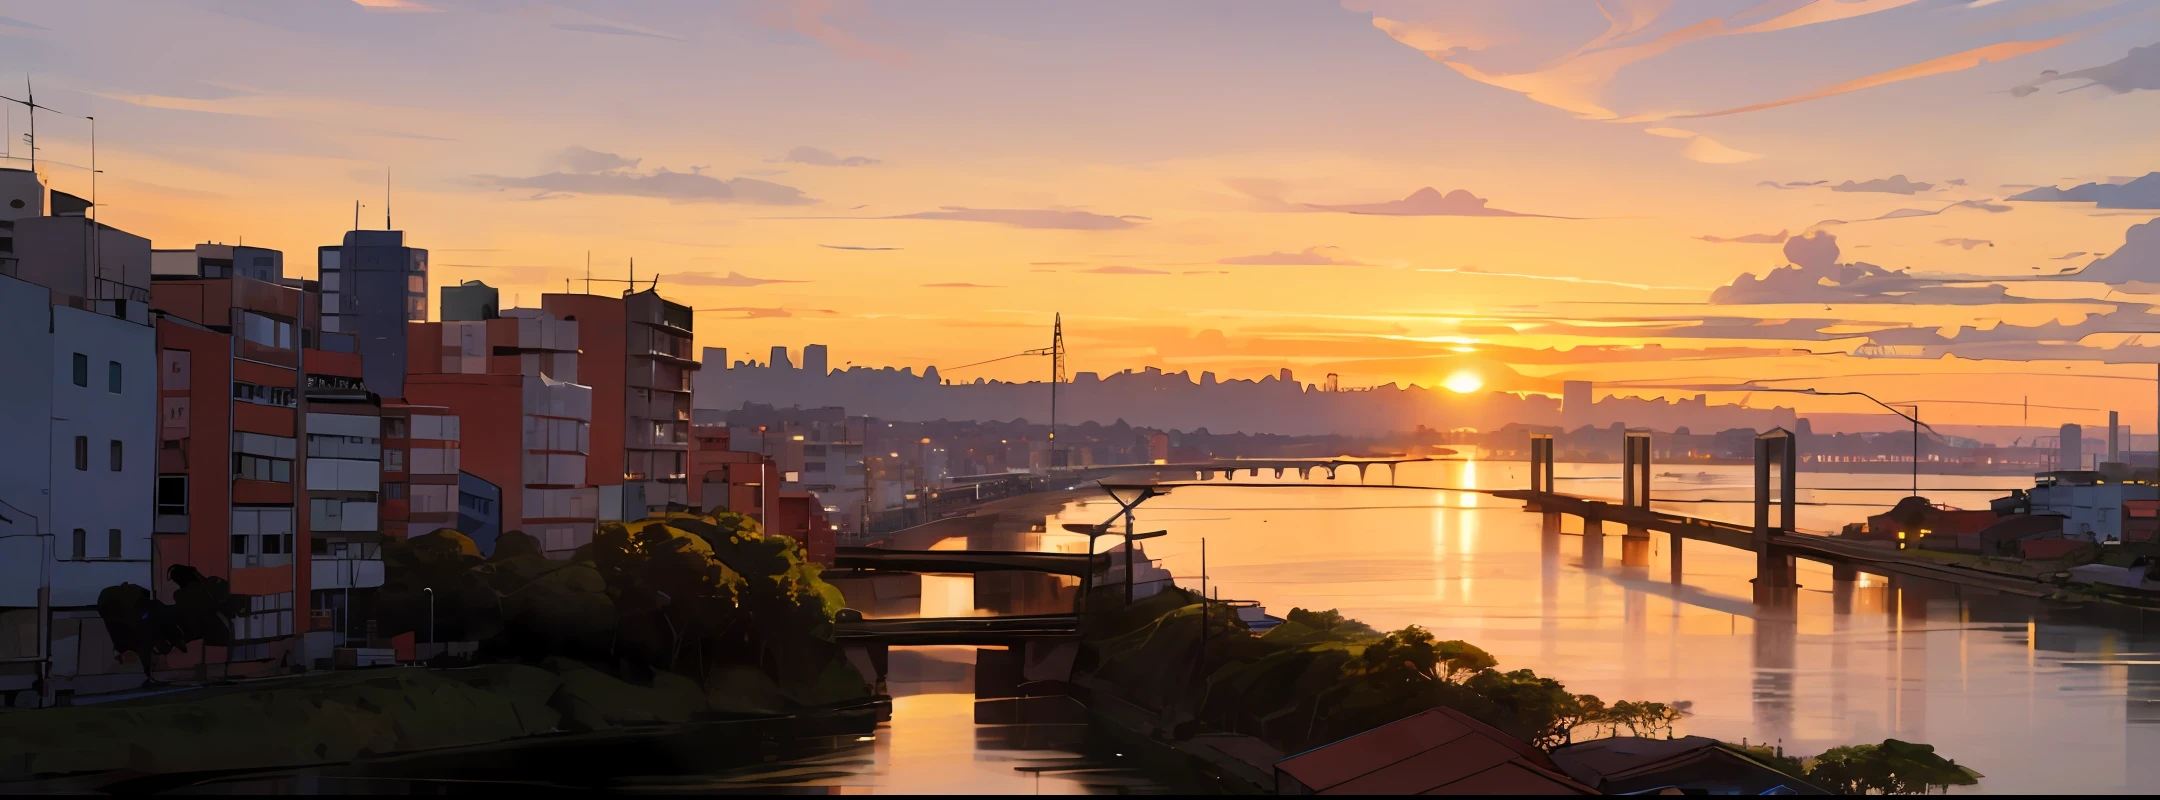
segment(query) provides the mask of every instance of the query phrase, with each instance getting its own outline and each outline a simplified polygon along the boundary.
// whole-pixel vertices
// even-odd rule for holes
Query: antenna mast
[[[585,275],[585,293],[589,295],[591,291],[591,255],[589,249],[586,254]],[[566,286],[566,293],[568,291]]]
[[[1052,358],[1052,380],[1050,388],[1051,400],[1051,415],[1049,435],[1050,467],[1058,467],[1057,448],[1055,439],[1057,430],[1057,400],[1060,384],[1065,380],[1065,348],[1062,333],[1061,313],[1054,315],[1053,332],[1053,342],[1049,352]]]
[[[393,229],[392,223],[391,210],[391,168],[386,164],[385,193],[385,231]]]

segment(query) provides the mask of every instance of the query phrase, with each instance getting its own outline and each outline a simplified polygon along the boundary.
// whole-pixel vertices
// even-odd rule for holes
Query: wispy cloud
[[[817,202],[793,187],[749,178],[721,179],[695,172],[674,172],[663,167],[647,173],[635,169],[642,160],[573,146],[560,156],[567,169],[530,176],[475,175],[472,179],[481,186],[538,190],[533,199],[551,198],[562,194],[643,197],[664,199],[680,203],[698,202],[776,205],[799,205]]]
[[[1915,182],[1908,180],[1902,173],[1890,177],[1857,182],[1849,180],[1831,187],[1832,192],[1864,192],[1909,195],[1930,190],[1934,185],[1926,182]]]
[[[802,280],[755,278],[731,271],[723,275],[715,275],[710,272],[688,272],[662,273],[661,279],[667,282],[695,286],[745,287],[752,287],[770,284],[799,283],[809,282]]]
[[[15,27],[31,30],[44,31],[50,31],[53,29],[11,17],[0,16],[0,26]]]
[[[1659,285],[1571,276],[1564,276],[1488,271],[1473,267],[1457,268],[1421,268],[1418,272],[1442,274],[1454,274],[1545,281],[1592,285],[1601,285],[1642,290],[1669,290],[1702,291],[1705,287]]]
[[[1364,266],[1362,262],[1340,254],[1340,248],[1332,246],[1314,246],[1295,253],[1276,251],[1265,254],[1222,258],[1216,262],[1225,265],[1344,266]]]
[[[1994,247],[1993,242],[1988,240],[1967,238],[1949,238],[1936,241],[1937,244],[1947,246],[1956,246],[1968,251],[1980,246]]]
[[[880,22],[863,3],[846,0],[751,0],[750,9],[757,22],[773,29],[791,31],[819,42],[842,56],[871,61],[890,67],[907,67],[912,60],[908,52],[897,47],[871,42],[846,29],[854,26],[879,27]]]
[[[1004,288],[1000,286],[976,284],[968,282],[946,282],[940,283],[923,284],[922,288],[970,289]]]
[[[836,311],[825,309],[791,309],[780,307],[726,307],[718,308],[694,309],[698,313],[713,313],[735,315],[731,318],[742,319],[789,318],[801,315],[827,317],[839,315]]]
[[[783,217],[779,219],[876,220],[939,220],[993,223],[1017,228],[1075,230],[1111,230],[1128,229],[1152,220],[1143,216],[1113,216],[1084,211],[1055,209],[983,209],[949,206],[940,210],[877,217]]]
[[[1170,274],[1166,271],[1125,265],[1109,265],[1080,271],[1084,273],[1108,275],[1163,275]]]
[[[558,23],[551,26],[555,29],[564,31],[608,35],[659,39],[675,41],[685,41],[678,37],[616,24],[592,23]]]
[[[862,156],[838,156],[832,152],[817,148],[805,146],[798,146],[789,151],[783,158],[771,160],[776,162],[793,163],[821,166],[854,167],[876,165],[882,163],[879,159]]]
[[[1694,238],[1703,241],[1713,243],[1777,244],[1785,242],[1789,237],[1788,230],[1782,230],[1775,234],[1748,234],[1732,237],[1720,237],[1712,235],[1703,235]]]
[[[2065,92],[2094,87],[2113,94],[2160,89],[2160,43],[2132,49],[2124,58],[2095,67],[2063,73],[2052,70],[2045,71],[2034,81],[2010,89],[2009,93],[2016,97],[2024,97],[2038,92],[2041,85],[2061,80],[2077,80],[2086,82],[2069,88]]]
[[[1374,203],[1335,205],[1305,204],[1309,209],[1356,214],[1398,216],[1451,216],[1568,218],[1524,213],[1489,207],[1486,199],[1478,197],[1467,191],[1458,189],[1443,194],[1428,185],[1401,199]]]
[[[1671,118],[1705,118],[1752,112],[1825,98],[1913,79],[1960,71],[2053,48],[2074,39],[2076,35],[2065,35],[2042,40],[2004,42],[1988,45],[1847,81],[1812,91],[1772,101],[1708,112],[1677,115]]]
[[[823,248],[853,251],[896,251],[904,249],[899,247],[865,246],[822,244],[818,245]]]
[[[2005,198],[2011,201],[2038,202],[2091,202],[2099,209],[2160,209],[2160,172],[2154,172],[2126,182],[2096,182],[2077,185],[2067,190],[2050,186],[2039,187]]]

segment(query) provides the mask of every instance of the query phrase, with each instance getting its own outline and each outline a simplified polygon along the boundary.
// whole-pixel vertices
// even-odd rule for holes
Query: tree
[[[1842,794],[1915,794],[1955,785],[1977,784],[1978,775],[1938,755],[1930,745],[1887,739],[1876,745],[1863,744],[1834,748],[1817,757],[1807,777],[1823,787]]]
[[[186,652],[188,643],[199,641],[212,646],[232,646],[231,619],[248,609],[248,597],[233,595],[226,580],[205,576],[189,565],[171,565],[167,570],[167,579],[176,586],[173,605],[160,601],[149,589],[127,582],[101,590],[96,605],[117,657],[127,653],[135,653],[149,683],[158,683],[152,674],[153,657],[175,651]]]

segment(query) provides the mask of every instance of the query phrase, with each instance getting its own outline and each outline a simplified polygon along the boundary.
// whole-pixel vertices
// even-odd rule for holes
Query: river
[[[1783,745],[1789,755],[1810,755],[1838,745],[1894,738],[1925,743],[1987,776],[1972,792],[2134,792],[2160,786],[2160,635],[2141,612],[2111,607],[2080,609],[1908,579],[1897,584],[1863,573],[1846,614],[1834,606],[1828,566],[1802,561],[1798,611],[1760,615],[1751,603],[1752,554],[1700,542],[1686,542],[1682,582],[1670,582],[1665,535],[1653,533],[1649,567],[1622,567],[1619,544],[1609,538],[1600,563],[1585,563],[1580,535],[1562,535],[1553,551],[1540,546],[1539,518],[1516,503],[1465,491],[1358,488],[1356,472],[1345,470],[1331,488],[1181,487],[1140,507],[1138,527],[1170,533],[1143,546],[1184,585],[1198,585],[1205,539],[1208,581],[1225,598],[1257,600],[1279,617],[1294,607],[1333,608],[1385,630],[1414,623],[1487,649],[1505,669],[1528,668],[1600,697],[1686,704],[1681,733]],[[1800,518],[1802,529],[1828,531],[1881,510],[1910,492],[1908,475],[1802,473]],[[1745,522],[1753,512],[1745,503],[1684,503],[1679,500],[1749,500],[1750,466],[1657,469],[1652,494],[1658,509]],[[1454,461],[1408,465],[1397,483],[1466,489],[1526,487],[1526,463]],[[2029,479],[1921,476],[1922,493],[1939,502],[1972,509]],[[1618,464],[1560,464],[1557,473],[1562,492],[1616,498]],[[1117,509],[1104,499],[1068,506],[1057,522],[1100,522]],[[1375,468],[1368,481],[1386,483],[1386,469]]]

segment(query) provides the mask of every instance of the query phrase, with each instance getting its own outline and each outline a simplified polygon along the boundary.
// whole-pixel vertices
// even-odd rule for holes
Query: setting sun
[[[1467,371],[1463,371],[1452,374],[1441,384],[1447,389],[1454,392],[1467,394],[1483,387],[1483,381],[1477,374]]]

